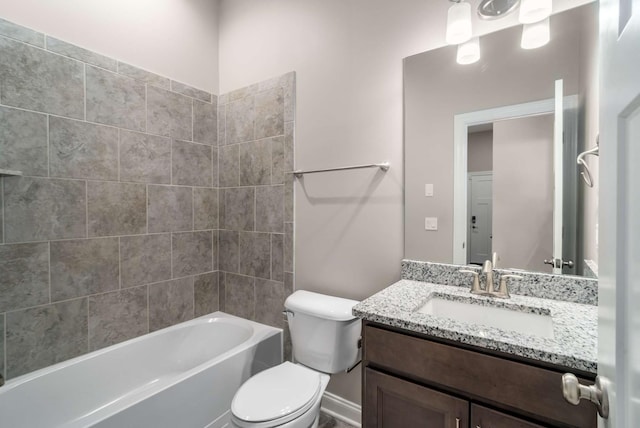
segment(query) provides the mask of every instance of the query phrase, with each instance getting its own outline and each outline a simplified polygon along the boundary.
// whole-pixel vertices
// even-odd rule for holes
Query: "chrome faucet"
[[[494,265],[491,260],[486,260],[483,265],[482,272],[484,274],[486,274],[486,285],[485,290],[486,294],[494,294],[494,286],[493,273]]]
[[[494,270],[497,266],[498,256],[496,252],[493,252],[491,260],[486,260],[483,264],[481,273],[486,275],[486,285],[484,290],[480,288],[478,272],[470,270],[460,270],[459,272],[464,273],[473,274],[474,278],[472,287],[470,291],[473,294],[502,298],[510,298],[507,286],[507,278],[519,279],[523,278],[517,275],[501,275],[500,280],[500,286],[498,290],[495,290],[494,275]]]

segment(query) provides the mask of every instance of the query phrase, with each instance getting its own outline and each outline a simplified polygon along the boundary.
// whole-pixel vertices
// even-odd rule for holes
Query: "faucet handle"
[[[505,298],[509,298],[510,296],[508,290],[507,284],[507,280],[508,278],[517,279],[522,279],[523,277],[519,275],[511,274],[507,274],[505,275],[501,275],[499,289],[495,294],[496,297]]]
[[[483,291],[480,287],[479,278],[479,273],[475,271],[471,270],[465,270],[463,269],[458,271],[461,273],[472,274],[473,276],[473,284],[470,290],[471,293],[475,294],[479,294],[483,293]]]

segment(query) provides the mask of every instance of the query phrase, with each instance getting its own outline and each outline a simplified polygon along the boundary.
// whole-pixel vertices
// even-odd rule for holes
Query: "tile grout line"
[[[51,277],[52,277],[51,272],[51,241],[48,241],[48,291],[49,299],[48,303],[51,304],[52,302],[52,294],[51,287],[52,289],[51,282],[52,284]]]
[[[89,240],[89,232],[88,211],[88,180],[85,180],[85,230],[85,238]]]
[[[50,163],[51,158],[50,153],[50,116],[48,113],[46,116],[46,129],[47,151],[47,178],[51,178]]]
[[[122,261],[121,254],[121,237],[119,236],[117,237],[118,241],[118,261],[119,273],[118,275],[119,289],[122,290],[122,270],[121,265]]]
[[[87,116],[87,80],[86,63],[83,62],[83,92],[84,98],[83,96],[84,106],[84,119],[86,122]]]

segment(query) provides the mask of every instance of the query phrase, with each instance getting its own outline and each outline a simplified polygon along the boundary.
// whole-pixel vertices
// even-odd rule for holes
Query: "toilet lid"
[[[290,420],[305,412],[312,406],[321,389],[320,374],[310,369],[288,362],[284,363],[264,371],[252,377],[240,387],[233,399],[231,408],[233,416],[243,421],[254,423],[264,422],[283,418]]]

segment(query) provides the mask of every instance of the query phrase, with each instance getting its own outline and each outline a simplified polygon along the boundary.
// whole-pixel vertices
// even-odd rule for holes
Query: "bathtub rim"
[[[245,325],[251,327],[251,335],[243,342],[227,350],[221,354],[190,369],[180,373],[180,378],[188,377],[201,370],[206,366],[212,365],[235,353],[240,352],[273,335],[281,333],[281,344],[284,338],[284,333],[283,329],[266,325],[221,311],[216,311],[211,313],[161,329],[103,348],[83,354],[68,360],[62,361],[10,379],[0,388],[0,398],[6,393],[47,373],[53,373],[78,363],[93,359],[110,352],[143,340],[150,337],[158,336],[164,333],[191,325],[203,324],[204,320],[218,319],[235,324]],[[157,390],[162,391],[173,384],[172,382]]]

